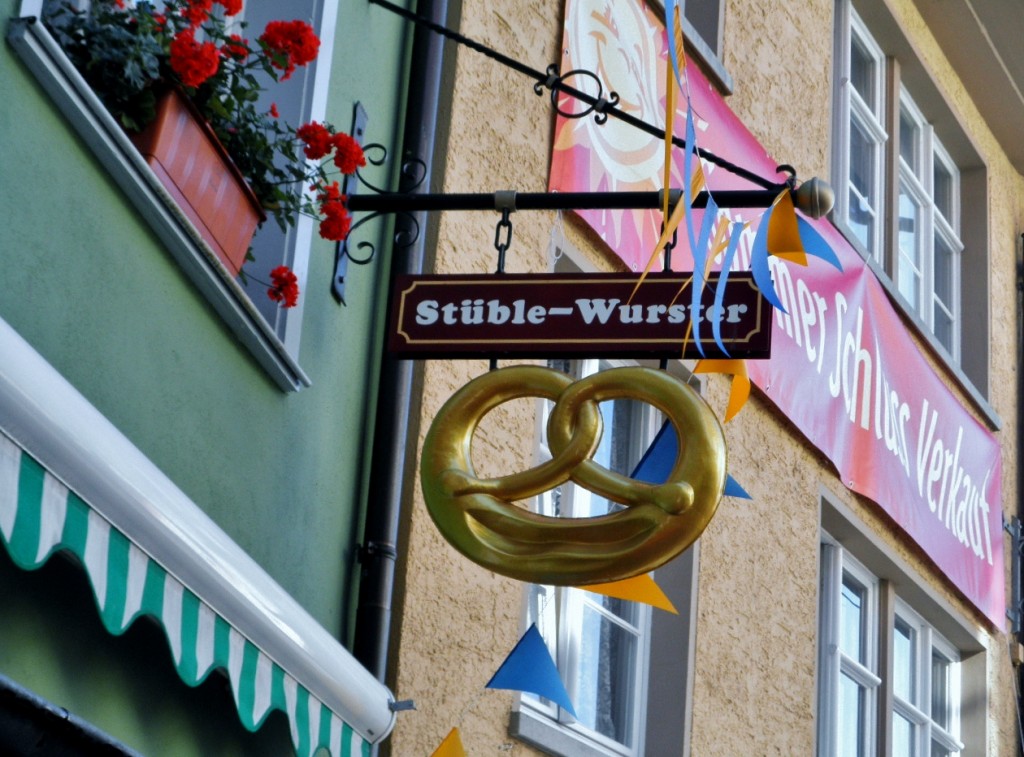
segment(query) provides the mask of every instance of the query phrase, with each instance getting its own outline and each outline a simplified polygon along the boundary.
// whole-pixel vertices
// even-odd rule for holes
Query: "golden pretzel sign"
[[[649,572],[681,553],[699,537],[719,506],[726,480],[726,449],[723,430],[715,414],[692,388],[664,371],[638,367],[615,368],[575,382],[562,372],[538,366],[516,366],[495,370],[477,378],[456,392],[438,412],[427,435],[421,462],[421,483],[428,510],[443,536],[466,557],[495,572],[524,581],[561,585],[582,585],[620,580]],[[660,408],[674,425],[680,448],[667,482],[660,485],[647,484],[613,472],[589,459],[600,443],[602,425],[598,401],[629,397]],[[470,458],[471,440],[483,415],[505,402],[522,397],[542,397],[555,402],[547,427],[552,459],[529,470],[492,479],[476,478]],[[512,503],[555,488],[568,480],[627,507],[614,513],[592,518],[559,518],[533,513]]]

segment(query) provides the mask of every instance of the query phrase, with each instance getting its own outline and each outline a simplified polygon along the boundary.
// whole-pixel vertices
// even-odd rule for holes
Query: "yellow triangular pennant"
[[[726,423],[737,415],[749,398],[750,390],[750,382],[745,361],[737,359],[701,359],[695,366],[694,373],[721,373],[733,375],[728,405],[725,417]]]
[[[466,757],[466,752],[461,742],[459,734],[458,728],[453,728],[436,750],[432,753],[431,757]]]
[[[650,574],[644,574],[636,577],[608,583],[587,585],[579,588],[592,592],[616,598],[643,603],[665,610],[674,614],[678,614],[677,610]]]
[[[795,208],[788,188],[781,192],[774,202],[774,207],[769,218],[767,237],[767,249],[768,253],[806,267],[808,263],[801,238],[799,233]]]

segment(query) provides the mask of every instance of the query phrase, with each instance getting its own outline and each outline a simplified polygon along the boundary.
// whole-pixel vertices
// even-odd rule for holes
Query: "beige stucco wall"
[[[844,490],[828,462],[756,391],[746,409],[726,427],[732,473],[752,495],[752,501],[726,499],[701,541],[692,744],[693,755],[802,755],[814,752],[820,493],[825,488],[865,521],[881,542],[922,573],[938,594],[986,634],[986,622],[931,569],[914,548],[901,541],[874,505]],[[456,725],[469,754],[535,754],[506,734],[513,694],[482,688],[521,634],[523,585],[490,573],[457,554],[436,531],[416,487],[404,520],[392,686],[399,698],[415,698],[417,711],[402,714],[389,744],[393,755],[428,755]],[[725,65],[736,83],[729,104],[775,159],[794,165],[801,177],[830,176],[833,0],[774,5],[771,13],[758,0],[729,0],[725,22]],[[468,50],[459,49],[444,191],[544,190],[546,184],[552,117],[548,100],[534,95],[530,80]],[[893,0],[893,8],[988,166],[990,209],[992,352],[991,405],[1002,419],[1004,511],[1015,515],[1017,496],[1014,253],[1024,220],[1024,181],[1009,163],[923,25],[911,0]],[[460,31],[541,70],[559,57],[562,4],[532,0],[465,0]],[[475,461],[487,475],[521,470],[531,465],[536,431],[532,403],[523,399],[490,415],[477,436]],[[435,271],[493,271],[495,214],[459,213],[441,217]],[[1010,754],[1015,743],[1014,682],[1005,637],[996,633],[990,640],[987,754]],[[422,436],[438,408],[459,386],[488,369],[484,361],[433,361],[422,365]],[[514,236],[508,260],[509,271],[545,271],[552,214],[522,213],[513,216]],[[590,237],[566,218],[569,235],[603,269],[615,265],[606,251],[586,242]],[[713,407],[724,413],[729,385],[723,377],[709,378],[707,396]]]

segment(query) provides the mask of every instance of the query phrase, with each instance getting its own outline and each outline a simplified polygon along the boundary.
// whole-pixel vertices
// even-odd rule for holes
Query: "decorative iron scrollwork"
[[[344,287],[348,263],[366,265],[372,262],[376,253],[376,244],[366,240],[353,243],[353,237],[367,223],[390,214],[386,211],[374,211],[353,222],[344,241],[340,242],[337,247],[335,271],[332,289],[336,299],[342,304],[346,304]],[[414,191],[424,182],[427,172],[425,163],[417,158],[407,158],[401,167],[403,194]],[[344,193],[349,196],[356,195],[361,188],[377,195],[391,194],[386,190],[371,182],[358,170],[346,179]],[[397,246],[404,247],[410,246],[419,238],[420,224],[413,214],[405,211],[396,211],[410,222],[407,227],[395,233],[393,241]],[[371,143],[363,146],[363,153],[369,166],[380,167],[388,162],[388,149],[380,143]]]
[[[584,118],[594,112],[596,124],[603,125],[608,119],[608,108],[616,108],[621,98],[615,91],[608,92],[608,98],[604,99],[604,90],[602,80],[594,73],[585,69],[575,69],[561,75],[557,66],[553,64],[546,69],[546,78],[543,82],[539,81],[534,84],[534,91],[538,96],[542,96],[545,88],[550,90],[550,99],[553,106],[558,113],[564,117],[574,119]],[[571,77],[582,76],[593,80],[597,88],[597,94],[584,111],[577,113],[564,111],[559,106],[558,99],[559,93],[565,89],[563,86]]]

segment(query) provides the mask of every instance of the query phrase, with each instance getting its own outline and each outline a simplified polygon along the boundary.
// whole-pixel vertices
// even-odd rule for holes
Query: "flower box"
[[[172,197],[227,268],[236,275],[240,272],[256,229],[266,217],[256,197],[208,124],[197,114],[189,101],[175,88],[170,88],[158,100],[156,118],[142,132],[129,133],[129,137]]]

